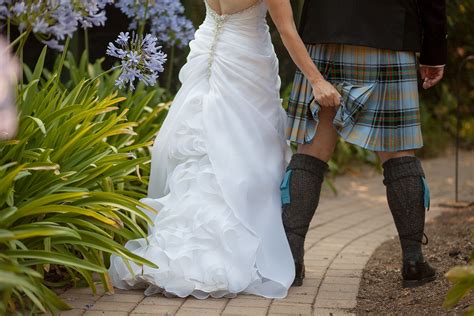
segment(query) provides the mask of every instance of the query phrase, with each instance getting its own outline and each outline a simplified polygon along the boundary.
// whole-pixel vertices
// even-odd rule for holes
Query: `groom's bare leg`
[[[298,149],[298,153],[315,157],[325,162],[329,161],[333,153],[336,146],[338,136],[336,131],[333,125],[333,120],[336,112],[335,108],[322,108],[319,115],[320,120],[316,135],[311,143],[307,144],[299,145]]]
[[[301,145],[298,149],[298,153],[294,155],[287,169],[286,175],[282,185],[283,209],[283,222],[295,263],[296,275],[293,285],[298,286],[302,285],[304,274],[304,241],[309,228],[310,223],[313,217],[319,202],[320,193],[325,174],[328,169],[327,161],[329,160],[336,145],[337,135],[332,123],[335,113],[334,108],[323,108],[320,112],[320,120],[316,135],[310,144]]]

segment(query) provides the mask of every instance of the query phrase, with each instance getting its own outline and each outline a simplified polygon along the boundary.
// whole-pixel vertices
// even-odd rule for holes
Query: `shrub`
[[[58,78],[66,58],[64,53],[53,73],[43,70],[46,47],[33,71],[25,69],[26,83],[18,97],[20,116],[20,131],[15,140],[0,142],[0,286],[0,314],[14,311],[18,308],[35,312],[55,312],[68,307],[49,288],[77,285],[84,282],[95,291],[94,272],[99,275],[106,290],[113,291],[106,270],[109,255],[113,253],[138,263],[154,265],[128,251],[122,246],[123,241],[146,236],[145,225],[151,223],[145,211],[154,211],[137,200],[146,194],[150,159],[148,148],[167,111],[166,104],[155,107],[156,91],[147,92],[141,85],[126,98],[112,92],[115,74],[89,79],[94,74],[94,66],[88,66],[89,76],[77,75],[86,68],[77,66],[70,57],[67,64],[71,79],[63,85]]]

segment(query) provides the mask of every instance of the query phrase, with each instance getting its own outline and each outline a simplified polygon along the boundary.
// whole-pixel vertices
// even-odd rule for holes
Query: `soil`
[[[429,244],[424,247],[424,257],[438,270],[438,277],[435,281],[420,287],[412,289],[402,289],[400,268],[401,262],[401,252],[398,239],[388,241],[381,245],[372,256],[364,270],[357,301],[357,306],[352,312],[358,315],[442,315],[463,315],[470,304],[474,304],[474,290],[452,310],[448,311],[443,309],[442,304],[451,284],[443,275],[453,267],[459,265],[467,265],[474,247],[474,241],[472,237],[472,230],[474,226],[474,205],[464,209],[447,209],[433,221],[426,224],[426,234],[430,237]]]

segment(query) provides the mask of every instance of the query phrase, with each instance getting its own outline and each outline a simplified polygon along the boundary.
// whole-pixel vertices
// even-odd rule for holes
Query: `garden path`
[[[347,315],[349,310],[355,307],[359,284],[363,269],[373,252],[380,244],[396,235],[396,231],[387,205],[381,175],[372,169],[367,168],[362,172],[355,172],[336,178],[334,182],[340,193],[336,197],[327,187],[323,193],[319,208],[311,226],[306,243],[306,254],[307,276],[303,287],[290,289],[288,297],[282,300],[271,300],[248,295],[241,295],[233,299],[209,299],[205,300],[156,297],[144,297],[141,291],[118,291],[113,295],[104,295],[92,296],[89,289],[71,289],[61,295],[74,309],[60,315],[84,315],[88,316],[101,315],[117,316],[128,315],[179,315],[206,316],[227,315]],[[428,214],[428,220],[441,212],[440,202],[453,200],[454,155],[447,155],[446,157],[423,161],[432,192],[432,207]],[[461,152],[461,195],[461,199],[474,199],[474,152]]]

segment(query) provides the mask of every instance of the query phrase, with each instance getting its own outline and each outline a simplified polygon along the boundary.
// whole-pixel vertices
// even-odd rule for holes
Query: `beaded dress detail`
[[[272,298],[285,297],[294,277],[294,264],[282,224],[279,187],[289,155],[289,148],[284,136],[285,113],[281,106],[278,64],[266,21],[267,8],[263,1],[236,14],[220,15],[208,6],[205,20],[196,32],[186,64],[179,73],[182,86],[156,139],[152,151],[151,173],[148,198],[141,200],[158,211],[150,216],[155,224],[148,231],[148,238],[129,241],[125,246],[135,253],[155,263],[158,269],[127,263],[114,255],[111,259],[110,276],[115,287],[123,289],[144,288],[146,296],[158,293],[183,297],[191,295],[201,299],[209,297],[232,297],[239,293],[247,293]]]

